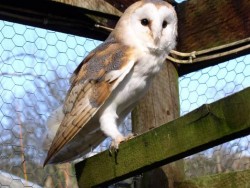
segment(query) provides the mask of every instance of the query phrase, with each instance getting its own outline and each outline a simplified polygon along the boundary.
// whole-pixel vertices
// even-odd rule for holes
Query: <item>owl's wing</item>
[[[110,41],[112,42],[105,42],[89,54],[77,68],[71,78],[71,86],[68,92],[65,100],[63,109],[65,116],[59,128],[53,141],[44,164],[48,163],[53,157],[55,155],[73,138],[97,112],[120,82],[121,82],[134,65],[136,61],[134,50],[126,46]]]

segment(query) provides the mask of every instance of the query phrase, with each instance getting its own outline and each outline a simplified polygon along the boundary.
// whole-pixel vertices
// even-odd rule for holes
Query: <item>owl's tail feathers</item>
[[[63,106],[59,106],[57,109],[52,112],[47,121],[46,125],[46,129],[47,129],[45,134],[44,135],[42,143],[42,146],[44,150],[49,150],[50,147],[54,138],[61,123],[64,117],[63,108]]]

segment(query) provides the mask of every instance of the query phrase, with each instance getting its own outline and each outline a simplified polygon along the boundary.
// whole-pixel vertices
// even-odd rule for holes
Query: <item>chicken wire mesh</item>
[[[102,42],[61,33],[4,21],[0,21],[0,42],[1,40],[0,51],[1,56],[0,63],[0,154],[1,159],[0,168],[0,187],[77,187],[74,171],[71,164],[41,167],[46,154],[41,145],[41,141],[46,130],[45,124],[48,117],[51,112],[62,103],[69,85],[68,79],[76,67],[89,52]],[[250,85],[250,56],[245,56],[183,76],[179,79],[180,90],[181,112],[182,115],[192,110],[205,103],[209,103],[243,89]],[[185,172],[188,177],[194,177],[213,173],[246,169],[250,169],[250,137],[248,136],[218,146],[185,159]],[[121,125],[121,129],[125,134],[131,131],[131,120],[127,117],[126,124]],[[106,141],[89,155],[91,155],[106,149],[109,145],[109,141]]]
[[[229,61],[188,74],[183,76],[179,80],[179,91],[181,111],[181,115],[183,115],[206,103],[211,103],[232,94],[250,86],[250,55],[246,55]],[[188,178],[225,172],[250,169],[250,136],[246,136],[223,144],[189,157],[185,159],[185,173]]]

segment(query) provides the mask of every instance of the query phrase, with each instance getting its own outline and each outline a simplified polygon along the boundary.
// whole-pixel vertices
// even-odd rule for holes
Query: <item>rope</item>
[[[219,58],[227,56],[238,53],[245,50],[250,49],[250,37],[241,40],[224,45],[218,46],[211,48],[209,48],[204,50],[196,51],[188,53],[179,52],[174,50],[170,51],[170,56],[169,54],[166,58],[171,61],[180,64],[190,64],[205,61]],[[175,55],[184,58],[189,58],[184,60],[176,57],[172,57],[172,55]],[[225,50],[229,48],[234,48],[230,50]],[[223,52],[216,52],[219,51],[225,51]]]
[[[238,53],[245,50],[250,49],[250,37],[246,38],[238,41],[227,44],[214,47],[203,50],[190,52],[190,53],[183,52],[179,52],[174,50],[171,50],[169,55],[165,58],[175,63],[182,64],[190,64],[204,61],[211,60],[227,56]],[[95,24],[95,27],[104,29],[111,32],[114,30],[111,28]],[[217,52],[219,51],[225,51],[223,52]],[[177,56],[175,57],[172,56]],[[189,58],[187,59],[184,58]]]

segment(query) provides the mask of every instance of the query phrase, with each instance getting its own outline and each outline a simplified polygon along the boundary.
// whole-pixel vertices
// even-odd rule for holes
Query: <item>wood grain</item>
[[[178,74],[175,67],[170,62],[164,63],[164,65],[160,73],[155,77],[151,86],[145,97],[141,100],[132,113],[133,133],[141,134],[159,126],[163,124],[171,121],[179,117],[180,112],[179,111],[180,106],[179,103],[178,80]],[[184,177],[184,167],[183,160],[175,163],[158,168],[148,172],[144,173],[140,183],[142,188],[159,187],[159,188],[164,187],[173,188],[175,180],[182,180]]]
[[[177,51],[188,52],[196,51],[213,47],[220,45],[226,44],[250,37],[250,0],[237,0],[239,1],[231,0],[189,0],[177,5],[176,9],[178,17],[178,44]],[[180,76],[206,67],[215,65],[222,62],[244,55],[249,54],[250,50],[249,49],[236,54],[225,57],[199,63],[188,65],[180,65],[178,71]]]

